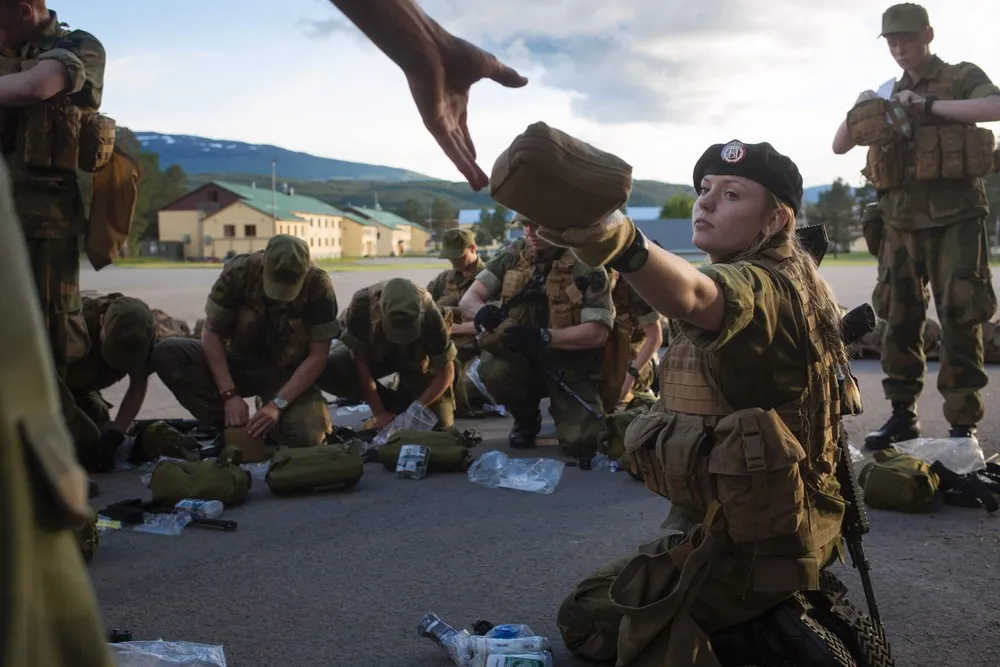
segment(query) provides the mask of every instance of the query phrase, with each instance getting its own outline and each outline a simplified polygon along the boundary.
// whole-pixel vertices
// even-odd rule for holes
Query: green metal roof
[[[276,206],[277,210],[273,211],[271,190],[257,188],[224,181],[212,181],[215,185],[230,191],[243,199],[245,204],[267,215],[273,215],[280,220],[306,220],[298,213],[305,214],[349,217],[346,213],[315,198],[297,195],[289,195],[279,191],[273,194],[273,201]]]
[[[402,226],[409,226],[430,233],[430,230],[419,224],[410,221],[388,211],[372,209],[358,206],[351,206],[352,209],[369,218],[391,229],[396,229]]]
[[[377,225],[361,216],[356,214],[349,211],[346,211],[342,213],[343,218],[349,219],[363,226],[368,227],[374,227]]]

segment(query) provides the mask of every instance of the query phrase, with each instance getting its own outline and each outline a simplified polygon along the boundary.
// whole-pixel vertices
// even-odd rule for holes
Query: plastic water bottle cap
[[[520,632],[520,626],[512,624],[503,624],[494,627],[491,632],[494,638],[503,639],[509,639],[516,638]]]

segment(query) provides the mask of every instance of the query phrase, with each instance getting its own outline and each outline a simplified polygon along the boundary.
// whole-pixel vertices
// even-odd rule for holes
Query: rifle
[[[144,522],[143,515],[148,513],[161,514],[169,514],[175,511],[173,507],[164,505],[154,501],[144,502],[140,499],[130,499],[111,504],[98,513],[113,520],[120,521],[124,524],[140,524]],[[190,525],[218,529],[229,532],[237,530],[237,523],[233,521],[217,519],[207,519],[192,515]]]
[[[853,471],[849,446],[845,429],[841,426],[838,442],[840,455],[835,472],[846,507],[842,525],[842,530],[853,565],[859,572],[871,617],[875,623],[881,624],[880,617],[871,579],[871,567],[864,550],[862,537],[870,531],[870,525],[863,499],[863,495]],[[841,320],[842,340],[848,345],[875,329],[875,313],[869,304],[862,304],[849,312]]]

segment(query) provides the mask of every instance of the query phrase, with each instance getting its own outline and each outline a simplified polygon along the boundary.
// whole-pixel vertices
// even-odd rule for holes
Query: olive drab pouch
[[[709,639],[690,613],[691,606],[722,561],[725,553],[721,534],[713,525],[720,513],[718,503],[713,503],[706,514],[705,521],[691,529],[680,544],[660,553],[640,553],[628,561],[609,586],[608,595],[613,606],[622,616],[617,635],[617,667],[663,667],[667,665],[683,665],[687,667],[720,667],[720,663],[711,649]]]
[[[940,148],[940,172],[939,177],[943,179],[964,179],[966,174],[965,163],[965,135],[964,128],[956,125],[930,128],[937,131]],[[918,179],[925,180],[918,167]]]
[[[99,270],[112,263],[119,255],[130,235],[138,194],[138,183],[143,174],[139,161],[115,145],[108,163],[93,174],[92,193],[85,243],[87,257],[95,270]]]
[[[905,110],[898,101],[875,97],[856,104],[847,114],[847,128],[854,143],[859,146],[885,146],[893,143],[912,132],[912,127]]]
[[[164,421],[155,421],[144,426],[136,435],[136,440],[133,446],[133,462],[142,461],[155,461],[162,457],[175,458],[195,462],[201,459],[201,444],[190,435],[181,431]]]
[[[763,411],[759,407],[736,411],[723,418],[714,429],[716,442],[708,457],[708,470],[714,479],[730,538],[736,543],[753,543],[796,534],[805,516],[805,487],[800,465],[806,457],[805,449],[774,410]]]
[[[616,318],[612,331],[608,337],[603,348],[602,376],[600,386],[600,393],[605,412],[611,412],[617,406],[626,377],[631,356],[631,338],[634,328],[620,318]]]
[[[343,445],[333,444],[310,447],[296,448],[280,447],[272,458],[265,480],[272,493],[279,495],[320,492],[330,490],[345,490],[355,486],[363,476],[364,469],[362,457],[350,451]]]
[[[252,483],[251,473],[240,466],[241,458],[239,450],[231,449],[224,450],[218,460],[186,461],[162,461],[153,472],[149,485],[154,502],[173,505],[186,498],[206,500],[218,500],[227,506],[238,505],[246,500]]]
[[[460,432],[453,427],[439,431],[400,430],[394,433],[385,444],[376,450],[381,464],[389,471],[395,471],[402,446],[408,445],[420,445],[430,448],[430,454],[427,463],[427,471],[431,473],[440,472],[466,472],[472,460],[471,450],[482,438],[474,431]]]
[[[708,454],[712,447],[713,441],[701,416],[651,410],[637,417],[626,430],[625,443],[626,450],[634,459],[647,488],[666,498],[679,507],[703,514],[715,495],[707,473]]]
[[[873,146],[869,147],[866,166],[863,172],[872,183],[878,192],[901,187],[906,182],[907,166],[905,152],[901,149],[899,144],[893,144],[886,146]]]
[[[865,240],[867,249],[872,256],[877,258],[880,254],[883,235],[883,227],[884,223],[881,212],[877,204],[868,204],[863,214],[862,225],[863,236]]]
[[[74,172],[79,168],[80,138],[84,112],[66,97],[58,97],[26,105],[21,109],[19,126],[15,142],[15,152],[26,167]],[[37,63],[34,59],[22,61],[21,66],[24,71],[32,69]]]
[[[94,173],[104,168],[111,161],[116,138],[116,122],[108,116],[98,113],[89,113],[84,115],[81,128],[80,143],[79,170],[89,173]]]
[[[78,528],[76,532],[82,555],[86,562],[91,562],[96,555],[98,549],[99,543],[98,516],[96,511],[91,508],[89,520]]]
[[[940,481],[927,462],[908,454],[890,449],[874,453],[875,461],[865,465],[859,476],[859,483],[864,491],[864,502],[868,507],[911,513],[925,513],[933,510]]]
[[[627,455],[625,444],[625,434],[629,427],[635,420],[648,411],[648,407],[640,406],[613,413],[607,415],[606,419],[608,443],[606,455],[612,460],[620,460]]]
[[[593,224],[627,203],[632,187],[632,166],[616,156],[600,150],[542,122],[529,125],[496,160],[490,178],[490,194],[495,201],[546,227],[559,230]]]
[[[994,152],[996,145],[996,140],[992,131],[986,128],[976,127],[964,128],[965,142],[965,175],[969,178],[981,178],[994,172]]]
[[[223,432],[224,446],[241,450],[241,463],[257,463],[265,461],[271,458],[272,453],[263,439],[250,437],[245,426],[237,428],[228,428]]]

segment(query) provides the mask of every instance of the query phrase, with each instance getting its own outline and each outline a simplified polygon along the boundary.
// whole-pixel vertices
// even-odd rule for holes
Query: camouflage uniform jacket
[[[16,210],[28,238],[67,238],[83,233],[86,219],[77,173],[81,116],[96,112],[102,101],[106,55],[103,45],[91,34],[78,30],[71,31],[59,22],[55,12],[50,12],[50,20],[17,52],[0,45],[0,75],[22,71],[43,60],[56,60],[66,67],[69,85],[65,91],[48,100],[20,108],[0,110],[0,143],[12,175]]]
[[[455,359],[457,351],[451,339],[442,312],[433,304],[430,293],[423,291],[428,303],[421,320],[421,335],[412,345],[402,346],[394,344],[385,336],[378,316],[373,317],[381,292],[381,283],[356,292],[345,313],[346,330],[340,339],[354,353],[367,357],[372,368],[388,364],[402,374],[423,374],[442,368]]]
[[[265,297],[263,287],[264,250],[236,256],[227,263],[213,286],[206,304],[206,327],[221,337],[233,353],[252,358],[290,374],[306,359],[311,342],[330,341],[339,335],[336,297],[329,273],[315,266],[311,266],[297,298],[290,302],[271,301]]]
[[[427,286],[427,290],[439,307],[456,307],[464,294],[475,281],[476,276],[487,266],[478,256],[471,276],[467,276],[454,268],[444,271],[433,279]]]
[[[101,319],[111,304],[119,297],[124,296],[119,293],[112,293],[97,298],[86,296],[82,298],[83,307],[82,314],[91,344],[87,355],[80,360],[68,365],[66,379],[67,385],[74,393],[100,391],[113,385],[125,378],[128,373],[113,368],[106,363],[102,356],[101,329]],[[149,376],[153,372],[151,361],[133,372]]]
[[[879,192],[879,205],[885,224],[904,230],[937,227],[987,216],[989,209],[983,178],[955,179],[944,178],[934,181],[918,180],[914,177],[918,154],[916,141],[901,141],[884,151],[876,146],[869,150],[869,169],[873,161],[888,160],[901,162],[899,167],[905,174],[902,186]],[[961,100],[983,98],[1000,94],[1000,90],[978,66],[970,63],[950,65],[934,55],[919,80],[914,82],[905,72],[893,87],[893,94],[909,89],[921,96],[930,94],[941,100]],[[947,127],[961,124],[932,114],[920,121],[922,126]]]

